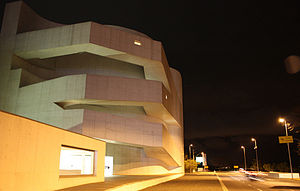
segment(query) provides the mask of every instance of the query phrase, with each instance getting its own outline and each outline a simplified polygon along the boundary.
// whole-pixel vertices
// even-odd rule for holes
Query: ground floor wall
[[[0,111],[0,127],[1,131],[0,136],[0,178],[1,182],[0,186],[0,190],[20,190],[24,191],[41,190],[53,190],[89,183],[104,181],[104,162],[106,143],[92,138],[71,132],[18,116]],[[85,149],[95,152],[94,163],[94,171],[93,175],[60,176],[59,172],[60,154],[62,145],[77,148]]]
[[[106,143],[106,156],[113,157],[113,174],[116,175],[160,175],[164,174],[183,173],[183,168],[180,166],[175,168],[171,168],[165,163],[161,160],[149,157],[145,152],[143,147],[134,146],[110,143]]]

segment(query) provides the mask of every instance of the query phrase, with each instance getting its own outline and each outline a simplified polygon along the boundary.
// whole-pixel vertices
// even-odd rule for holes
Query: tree
[[[289,167],[287,163],[288,162],[281,162],[283,163],[278,163],[276,166],[276,170],[280,171],[281,172],[289,172]]]
[[[267,163],[263,165],[263,169],[266,171],[271,171],[272,169],[271,168],[271,164],[269,163]]]
[[[250,164],[250,169],[255,170],[257,170],[257,164],[256,159],[253,159],[251,165]],[[259,163],[259,169],[261,169],[261,165]]]
[[[285,172],[289,172],[289,168],[288,163],[284,162],[280,162],[282,163],[271,163],[273,164],[268,163],[264,164],[263,167],[265,171],[274,171]]]
[[[187,161],[186,159],[184,163],[185,165],[185,172],[194,172],[192,171],[197,169],[197,162],[196,161],[191,159],[187,159]]]

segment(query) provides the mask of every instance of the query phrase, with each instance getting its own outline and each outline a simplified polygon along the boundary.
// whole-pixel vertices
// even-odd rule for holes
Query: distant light
[[[140,46],[142,45],[141,41],[135,40],[134,43],[135,45]]]
[[[240,147],[243,149],[246,147],[242,146]]]
[[[281,123],[285,122],[285,119],[284,118],[280,118],[277,120]]]
[[[192,144],[188,145],[191,147],[194,145]]]
[[[255,138],[251,138],[251,141],[255,141]]]
[[[169,96],[165,95],[165,99],[168,99],[168,97]]]
[[[196,161],[197,163],[201,163],[202,162],[203,164],[204,160],[203,157],[196,157]]]

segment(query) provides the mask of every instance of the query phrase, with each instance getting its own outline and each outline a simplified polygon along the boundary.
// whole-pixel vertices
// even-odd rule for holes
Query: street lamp
[[[246,161],[245,147],[243,146],[240,147],[243,149],[244,155],[244,164],[245,170],[247,170]]]
[[[194,147],[193,149],[193,160],[195,160]]]
[[[193,144],[190,144],[189,147],[189,157],[191,160],[191,147],[193,147]]]
[[[293,178],[293,172],[291,158],[290,152],[289,143],[287,143],[288,152],[289,158],[290,168],[291,174],[292,180]],[[284,123],[286,134],[286,136],[288,136],[287,123],[287,121],[283,118],[279,118],[279,122],[282,123]]]
[[[257,143],[255,138],[250,138],[252,139],[250,140],[255,142],[255,147],[254,148],[256,152],[256,156],[257,168],[258,173],[259,171],[258,158],[257,147]]]
[[[191,148],[193,145],[194,144],[190,144],[189,147],[190,160],[192,158],[192,153]],[[190,161],[190,174],[192,171],[192,164],[194,164]]]

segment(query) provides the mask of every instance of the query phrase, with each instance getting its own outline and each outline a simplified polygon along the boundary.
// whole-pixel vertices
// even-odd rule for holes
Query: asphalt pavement
[[[292,180],[273,179],[267,178],[250,178],[241,173],[235,172],[222,172],[214,173],[205,173],[187,174],[180,178],[164,183],[151,187],[145,189],[142,191],[205,191],[296,191],[300,190],[300,181]]]

